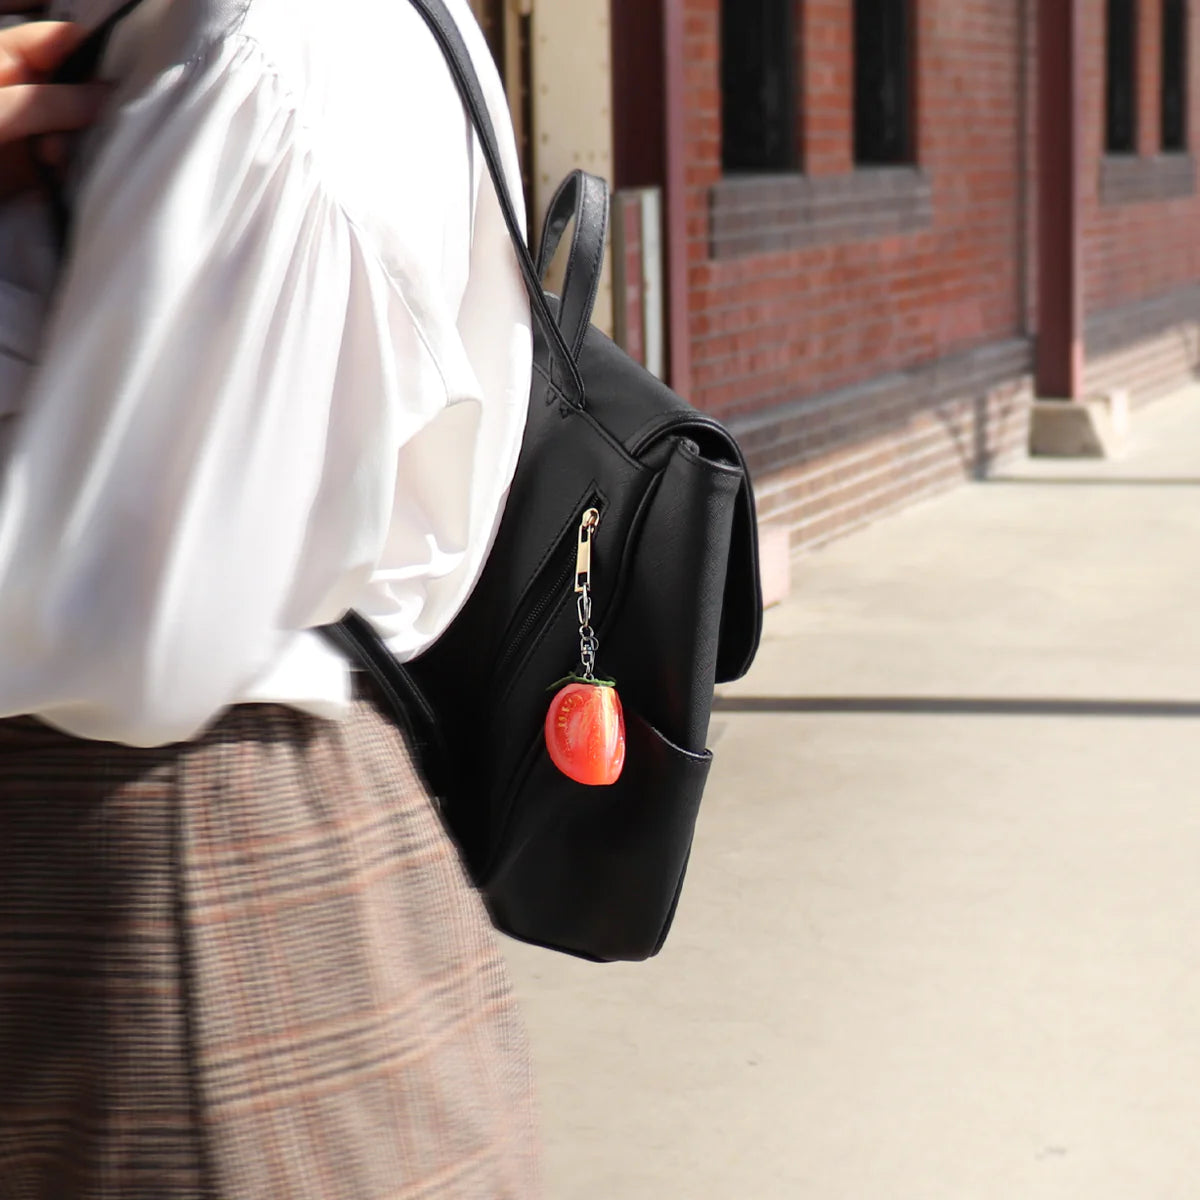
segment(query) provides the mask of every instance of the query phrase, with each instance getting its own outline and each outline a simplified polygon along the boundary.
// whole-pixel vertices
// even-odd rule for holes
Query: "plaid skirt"
[[[28,718],[0,721],[0,1199],[7,1200],[520,1200],[539,1194],[531,1081],[526,1041],[490,924],[413,768],[402,736],[364,699],[345,723],[326,722],[276,706],[238,706],[197,742],[149,750],[72,739]]]

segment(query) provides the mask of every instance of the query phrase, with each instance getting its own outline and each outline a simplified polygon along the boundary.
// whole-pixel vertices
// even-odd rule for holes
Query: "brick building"
[[[675,387],[737,430],[752,461],[763,520],[787,527],[793,549],[825,540],[915,497],[985,473],[1027,445],[1034,396],[1069,402],[1123,389],[1136,406],[1195,377],[1200,360],[1200,208],[1194,162],[1200,139],[1200,0],[538,0],[527,19],[535,84],[539,56],[574,75],[588,39],[538,40],[539,6],[589,5],[611,24],[611,170],[618,188],[662,188],[666,255],[666,366]],[[626,237],[617,300],[618,326],[637,260]],[[530,152],[537,158],[539,120],[535,85]]]

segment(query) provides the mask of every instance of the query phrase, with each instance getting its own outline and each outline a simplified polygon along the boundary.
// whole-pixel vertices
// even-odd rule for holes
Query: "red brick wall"
[[[809,175],[839,174],[853,169],[852,151],[853,126],[851,109],[846,100],[853,88],[851,7],[840,0],[799,0],[798,31],[798,53],[800,58],[801,106],[799,161]]]
[[[798,156],[804,178],[762,186],[724,181],[721,167],[720,0],[682,0],[686,16],[688,266],[692,400],[729,421],[743,437],[756,478],[762,515],[789,528],[793,548],[824,541],[920,494],[982,475],[1024,448],[1032,393],[1030,353],[1036,330],[1037,4],[1059,0],[916,0],[916,138],[920,196],[885,230],[879,191],[865,199],[843,183],[869,179],[853,167],[852,0],[797,0],[800,114]],[[1084,0],[1083,264],[1090,389],[1129,388],[1135,402],[1161,394],[1200,369],[1200,202],[1190,161],[1160,156],[1160,0],[1141,0],[1139,154],[1133,161],[1104,159],[1105,0]],[[1200,0],[1191,0],[1189,53],[1191,154],[1200,160]],[[854,211],[839,217],[841,196]]]
[[[1085,310],[1090,314],[1135,303],[1200,281],[1200,194],[1167,200],[1103,204],[1100,184],[1104,139],[1106,5],[1103,0],[1084,0],[1087,15],[1085,44],[1084,267]],[[1138,145],[1139,156],[1149,161],[1160,153],[1161,7],[1159,0],[1141,0],[1140,16]],[[1189,27],[1190,102],[1188,124],[1191,155],[1200,155],[1200,4],[1192,0]]]
[[[917,131],[921,167],[933,180],[933,219],[929,227],[884,239],[830,241],[789,252],[714,261],[710,252],[710,190],[720,179],[719,0],[686,0],[689,104],[689,218],[693,401],[726,417],[813,396],[1014,335],[1022,327],[1019,185],[1019,18],[1013,0],[919,0]],[[852,168],[851,0],[807,0],[802,6],[804,163],[812,176],[844,173]]]
[[[759,519],[787,528],[793,548],[818,545],[917,499],[970,479],[980,479],[1022,452],[1027,444],[1031,395],[1029,343],[1023,339],[1012,339],[946,358],[929,367],[885,377],[805,404],[735,420],[734,427],[756,478]]]

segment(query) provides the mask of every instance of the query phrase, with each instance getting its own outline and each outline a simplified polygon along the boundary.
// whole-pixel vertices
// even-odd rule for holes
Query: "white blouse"
[[[76,736],[150,746],[191,738],[234,702],[280,702],[334,718],[347,709],[348,667],[311,629],[354,607],[370,617],[401,659],[419,655],[445,628],[471,591],[494,535],[524,430],[531,366],[529,306],[486,169],[436,44],[406,0],[148,0],[114,37],[102,73],[119,82],[106,118],[87,141],[74,205],[73,255],[57,280],[45,211],[28,197],[0,208],[0,717],[31,713]],[[501,84],[465,0],[450,0],[483,79],[516,196],[520,170]],[[78,0],[57,9],[92,25],[120,0]]]

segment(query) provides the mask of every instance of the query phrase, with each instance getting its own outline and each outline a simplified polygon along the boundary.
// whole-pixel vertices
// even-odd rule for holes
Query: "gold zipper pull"
[[[591,586],[591,556],[593,535],[600,521],[599,509],[591,508],[585,512],[580,525],[576,567],[575,590],[576,594],[589,594]]]

